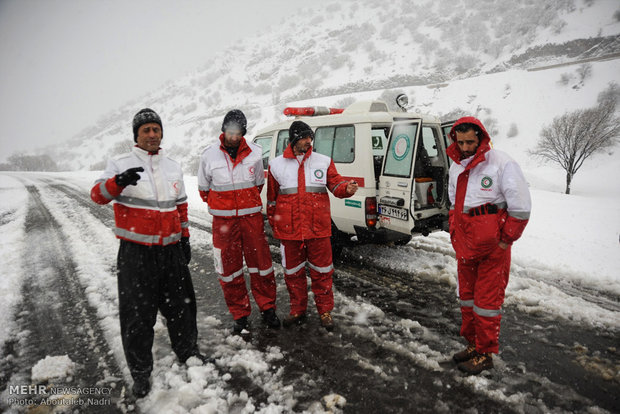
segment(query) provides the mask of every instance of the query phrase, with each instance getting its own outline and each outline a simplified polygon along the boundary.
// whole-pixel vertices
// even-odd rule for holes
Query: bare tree
[[[579,66],[576,70],[579,80],[579,86],[583,86],[585,82],[585,80],[591,77],[592,75],[592,65],[589,63],[583,63],[583,64]]]
[[[567,113],[554,119],[550,125],[543,128],[541,132],[541,138],[536,147],[528,153],[544,161],[559,164],[566,172],[566,194],[570,194],[570,187],[574,176],[586,160],[595,153],[603,151],[613,146],[619,136],[620,119],[615,117],[616,99],[611,93],[606,96],[600,94],[599,103],[596,107]]]

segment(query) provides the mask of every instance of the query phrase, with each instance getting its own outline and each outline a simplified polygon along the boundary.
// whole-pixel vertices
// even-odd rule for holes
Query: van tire
[[[407,244],[412,240],[412,236],[410,235],[394,241],[394,245],[401,246],[403,246]]]

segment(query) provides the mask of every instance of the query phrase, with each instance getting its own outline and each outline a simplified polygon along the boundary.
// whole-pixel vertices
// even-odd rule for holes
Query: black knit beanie
[[[289,128],[289,141],[291,146],[294,146],[297,141],[305,137],[310,136],[313,141],[314,137],[314,134],[310,126],[302,121],[297,120],[293,122]]]
[[[230,126],[237,126],[241,131],[241,135],[245,136],[247,132],[247,120],[243,112],[239,109],[235,109],[230,111],[225,115],[221,130],[223,132],[225,132],[226,128]]]
[[[162,139],[163,137],[163,128],[161,119],[156,112],[149,108],[144,108],[135,115],[133,119],[133,127],[134,141],[137,142],[138,130],[142,125],[149,123],[158,123],[162,130]]]

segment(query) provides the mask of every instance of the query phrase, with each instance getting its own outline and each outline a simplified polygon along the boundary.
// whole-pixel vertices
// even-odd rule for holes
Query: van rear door
[[[414,227],[414,221],[412,213],[412,194],[414,190],[413,181],[413,168],[416,157],[416,150],[421,131],[421,119],[413,119],[394,122],[390,130],[389,139],[379,182],[378,213],[381,226],[388,229],[409,235]]]
[[[452,144],[452,140],[449,136],[449,132],[450,132],[452,127],[456,121],[448,121],[450,122],[445,122],[441,124],[441,128],[443,135],[444,142],[446,150]],[[447,158],[448,162],[448,166],[450,166],[452,162],[452,161],[449,156]]]

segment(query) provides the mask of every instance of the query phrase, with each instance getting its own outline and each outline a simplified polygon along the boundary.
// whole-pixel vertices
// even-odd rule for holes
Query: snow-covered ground
[[[533,214],[523,236],[513,247],[513,270],[507,292],[506,303],[515,304],[522,303],[530,308],[536,303],[550,313],[560,318],[572,315],[587,323],[602,324],[609,327],[620,328],[620,320],[613,312],[607,313],[595,307],[574,306],[574,298],[553,287],[557,283],[571,281],[576,285],[620,296],[620,195],[606,194],[598,196],[568,195],[537,188],[532,182]],[[70,202],[43,194],[44,199],[69,236],[84,284],[91,285],[89,299],[100,309],[102,318],[115,313],[115,309],[102,308],[104,303],[115,304],[115,275],[110,274],[111,260],[116,254],[117,242],[109,228],[91,215],[71,211],[77,208]],[[406,246],[400,248],[359,246],[359,253],[380,264],[389,264],[390,268],[404,272],[419,271],[421,263],[416,260],[416,247],[421,246],[448,256],[453,252],[446,233],[434,233],[427,237],[416,237]],[[19,245],[21,230],[18,225],[25,220],[25,191],[18,181],[4,174],[0,184],[3,192],[11,191],[11,197],[2,197],[0,208],[4,211],[14,211],[10,224],[16,228],[9,234],[18,242],[2,244],[4,257],[18,257],[25,247]],[[186,176],[185,180],[188,191],[190,214],[193,220],[209,225],[210,216],[197,191],[196,177]],[[86,195],[100,172],[47,173],[51,177],[78,186]],[[10,284],[3,284],[3,296],[19,298],[19,259],[5,261],[11,268],[16,281]],[[450,273],[428,271],[427,277],[455,285],[456,269],[455,263]],[[110,320],[107,328],[119,341],[114,321]],[[2,302],[6,308],[2,315],[9,314],[11,299]],[[575,192],[587,191],[576,184]],[[428,269],[432,269],[434,263],[426,263]],[[210,244],[208,238],[200,243]]]
[[[521,240],[514,246],[512,271],[505,304],[524,312],[616,333],[620,330],[620,319],[615,301],[620,293],[617,244],[620,207],[617,197],[599,197],[609,201],[584,225],[566,225],[572,223],[584,223],[581,218],[589,214],[593,196],[569,196],[531,187],[535,213]],[[110,231],[111,206],[89,209],[88,193],[99,172],[73,172],[69,173],[23,173],[0,176],[0,209],[3,213],[2,226],[11,230],[12,243],[2,245],[3,262],[12,277],[1,288],[3,325],[11,328],[2,331],[2,343],[15,328],[11,318],[20,295],[20,280],[25,278],[19,264],[29,250],[20,242],[26,217],[27,194],[24,185],[36,185],[42,200],[67,237],[80,282],[84,286],[90,303],[96,310],[109,347],[128,382],[130,378],[123,355],[119,331],[114,264],[118,243]],[[160,319],[156,325],[155,364],[153,375],[153,391],[137,404],[143,412],[203,413],[224,411],[277,413],[292,411],[298,397],[293,383],[284,379],[282,368],[273,368],[289,362],[288,351],[278,346],[258,347],[237,337],[229,336],[229,315],[212,313],[211,309],[199,309],[198,321],[202,348],[207,349],[218,359],[217,365],[179,364],[167,345],[165,323]],[[414,319],[402,319],[387,315],[368,299],[337,293],[335,315],[342,320],[348,320],[355,335],[399,355],[422,369],[440,373],[444,371],[443,364],[451,355],[440,347],[446,345],[446,339]],[[455,288],[456,266],[447,234],[435,233],[428,237],[416,237],[406,247],[362,246],[347,248],[346,254],[378,268],[386,268],[403,275],[414,275],[428,282]],[[502,388],[501,384],[489,385],[489,378],[456,380],[489,398],[518,407],[528,404],[527,394]],[[211,219],[196,191],[196,177],[186,177],[192,221],[208,227]],[[241,370],[270,397],[267,404],[258,405],[256,398],[244,391],[235,391],[234,380],[230,373],[222,374],[222,370],[232,373]],[[381,378],[389,379],[391,374],[375,361],[355,353],[352,357],[362,369],[373,371]],[[193,248],[210,255],[211,241],[210,234],[195,228],[192,232]],[[47,362],[41,361],[36,370],[39,377],[48,375]],[[63,369],[73,365],[60,354],[49,357],[51,361],[63,360]],[[47,184],[62,185],[76,193],[70,196]],[[311,412],[323,412],[327,403],[316,401]],[[210,277],[203,269],[193,268],[194,278]],[[456,335],[447,342],[448,350],[459,346]],[[217,289],[208,301],[221,300],[221,293]],[[365,328],[372,323],[381,324],[383,331]],[[288,294],[281,284],[278,293],[280,299]],[[281,267],[276,265],[276,273],[281,274]]]

